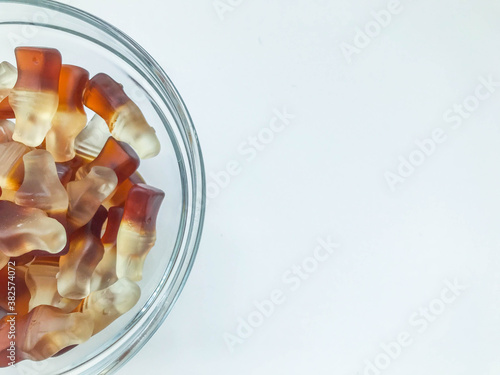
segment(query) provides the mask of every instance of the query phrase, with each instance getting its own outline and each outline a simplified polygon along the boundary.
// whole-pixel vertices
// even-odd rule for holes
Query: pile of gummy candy
[[[88,70],[72,65],[63,65],[60,51],[50,48],[20,47],[15,50],[17,68],[5,61],[0,64],[0,305],[4,316],[0,321],[0,368],[26,359],[40,361],[62,353],[86,341],[136,305],[142,292],[136,282],[142,279],[144,260],[156,241],[156,223],[164,192],[146,184],[137,170],[141,159],[155,157],[160,151],[160,142],[137,105],[126,95],[123,86],[102,72],[90,79]],[[88,123],[85,107],[96,113]]]

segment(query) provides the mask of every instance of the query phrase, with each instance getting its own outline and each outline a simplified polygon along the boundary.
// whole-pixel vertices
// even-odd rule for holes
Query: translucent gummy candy
[[[104,200],[106,200],[116,187],[118,180],[115,173],[112,169],[104,167],[96,166],[91,169],[90,173],[81,180],[68,183],[67,188],[69,199],[68,222],[73,229],[80,228],[89,222],[97,211]]]
[[[68,347],[86,342],[91,336],[94,329],[94,324],[91,315],[78,312],[68,314],[55,307],[43,305],[35,308],[28,315],[16,317],[16,348],[17,362],[24,360],[41,361],[49,358]],[[9,316],[5,316],[0,322],[0,350],[6,350],[10,345],[10,340],[7,339],[10,327]],[[0,355],[5,355],[4,351]]]
[[[15,124],[10,121],[6,120],[0,120],[0,143],[2,143],[11,142]]]
[[[18,77],[17,70],[14,66],[9,63],[5,61],[0,64],[0,102],[4,100],[8,96],[15,85]]]
[[[105,289],[117,281],[116,268],[116,245],[118,232],[123,215],[124,209],[121,207],[110,207],[108,214],[107,223],[105,232],[102,237],[101,241],[104,247],[104,256],[97,266],[92,276],[91,285],[91,290],[93,291]]]
[[[124,215],[119,230],[117,240],[117,275],[119,279],[125,277],[137,282],[142,279],[142,272],[145,259],[147,255],[156,242],[156,223],[159,210],[165,195],[163,191],[144,184],[137,184],[131,188],[125,204]]]
[[[93,160],[99,155],[111,134],[105,121],[99,115],[94,115],[87,125],[78,135],[75,141],[75,145],[76,153],[87,160]]]
[[[48,217],[46,213],[40,209],[20,206],[8,201],[0,201],[0,249],[6,256],[13,257],[20,256],[32,251],[37,250],[55,254],[63,250],[66,245],[67,240],[65,228],[56,220]]]
[[[115,173],[118,179],[118,184],[120,184],[136,171],[140,163],[140,159],[132,148],[126,143],[118,141],[111,136],[107,141],[104,147],[97,157],[91,162],[81,167],[76,174],[76,179],[79,180],[85,177],[93,167],[97,166],[111,168]]]
[[[52,127],[47,134],[46,141],[46,149],[51,152],[56,162],[65,162],[75,158],[75,139],[86,125],[87,121],[87,117],[83,105],[83,92],[90,76],[87,70],[71,65],[62,65],[59,83],[59,103],[57,111],[52,121]]]
[[[82,299],[88,296],[90,292],[91,279],[95,269],[102,258],[104,254],[104,248],[100,240],[100,233],[103,224],[107,216],[107,211],[101,206],[91,222],[74,233],[70,239],[70,247],[69,252],[65,255],[60,257],[59,263],[60,271],[57,277],[57,288],[60,295],[67,298],[74,299]]]
[[[24,177],[24,171],[23,156],[28,153],[31,149],[22,144],[15,142],[7,142],[5,143],[0,143],[0,186],[5,190],[16,190],[20,187]]]
[[[61,54],[56,49],[25,47],[19,47],[15,50],[18,69],[18,79],[9,96],[9,102],[16,116],[16,125],[13,139],[28,146],[36,147],[41,144],[52,125],[52,120],[57,110],[59,101],[58,96],[59,81],[61,66]]]
[[[108,125],[112,135],[117,139],[130,144],[141,158],[150,158],[156,156],[160,151],[161,146],[155,131],[147,122],[144,116],[138,107],[125,93],[122,86],[104,73],[100,73],[90,80],[84,95],[84,102],[87,107],[91,109],[104,119]]]
[[[88,314],[93,317],[94,323],[94,335],[108,326],[114,321],[134,307],[141,295],[141,290],[137,284],[125,278],[121,278],[112,285],[102,290],[92,292],[83,302],[80,307],[81,311]]]
[[[26,283],[31,295],[29,306],[30,311],[36,307],[42,305],[47,305],[59,308],[64,312],[69,313],[73,311],[78,306],[81,301],[64,298],[58,293],[56,276],[59,271],[59,263],[57,258],[36,258],[34,262],[29,265],[26,274]]]
[[[44,150],[37,149],[23,156],[24,162],[25,175],[23,183],[15,195],[15,203],[22,206],[38,208],[46,212],[49,216],[57,219],[61,222],[65,218],[68,207],[68,195],[58,176],[55,162],[50,152]]]

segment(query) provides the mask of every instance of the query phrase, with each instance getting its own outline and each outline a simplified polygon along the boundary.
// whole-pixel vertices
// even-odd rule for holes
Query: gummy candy
[[[110,168],[115,172],[118,179],[117,185],[121,183],[136,171],[140,163],[140,160],[135,152],[128,144],[118,141],[111,136],[107,141],[104,147],[97,157],[91,162],[81,167],[76,174],[76,179],[80,180],[86,176],[92,168],[97,166]]]
[[[52,306],[41,305],[35,308],[27,315],[16,317],[15,325],[16,329],[16,362],[27,360],[40,361],[51,357],[63,349],[73,345],[84,343],[90,338],[94,329],[94,323],[91,315],[78,312],[68,314],[57,308]],[[0,322],[0,356],[6,356],[7,349],[11,346],[8,338],[11,316],[5,316]]]
[[[134,281],[138,281],[142,279],[142,271],[144,262],[147,255],[156,242],[156,222],[160,207],[165,195],[163,191],[144,184],[137,184],[131,188],[125,204],[124,215],[119,230],[117,240],[117,274],[118,278],[126,277]]]
[[[46,213],[40,209],[20,206],[8,201],[0,201],[0,249],[6,256],[13,257],[20,256],[35,250],[39,250],[54,254],[63,250],[66,245],[67,240],[65,228],[56,220],[48,217]]]
[[[58,97],[59,79],[61,67],[61,54],[56,49],[25,47],[18,47],[15,51],[18,68],[18,80],[9,95],[9,102],[16,116],[16,124],[13,139],[31,147],[36,147],[41,144],[52,125],[52,120],[57,110],[59,101]]]
[[[102,290],[92,292],[80,305],[79,310],[92,316],[94,321],[94,329],[93,334],[100,332],[118,318],[133,308],[140,298],[141,292],[139,286],[132,281],[124,278],[118,280],[110,286]]]
[[[39,208],[47,213],[50,217],[55,218],[64,223],[68,206],[68,195],[58,176],[55,162],[50,152],[43,150],[34,150],[23,156],[25,174],[23,183],[15,195],[15,203],[22,206]]]
[[[88,160],[93,160],[99,155],[111,134],[105,121],[99,115],[94,115],[85,128],[76,136],[75,145],[76,153],[80,156]]]
[[[52,128],[48,131],[46,139],[46,149],[51,152],[56,162],[65,162],[75,158],[75,139],[82,129],[86,126],[87,118],[83,105],[82,98],[84,90],[89,78],[89,73],[84,69],[70,65],[62,65],[59,83],[59,103],[57,111],[52,121]]]
[[[62,297],[58,292],[56,276],[59,271],[59,263],[57,258],[44,258],[40,257],[35,259],[33,263],[28,266],[26,274],[26,284],[30,292],[31,298],[29,304],[29,309],[30,311],[36,307],[42,305],[48,305],[56,307],[67,313],[72,312],[79,304],[81,300],[74,300]]]
[[[102,237],[101,241],[104,247],[104,256],[97,266],[92,276],[91,285],[91,289],[92,291],[105,289],[117,281],[116,270],[116,246],[118,231],[123,215],[124,209],[121,207],[110,207],[108,214],[107,223],[105,232]]]
[[[144,159],[156,156],[160,151],[161,146],[154,129],[147,122],[144,116],[138,107],[125,93],[122,86],[104,73],[100,73],[91,79],[84,94],[84,102],[86,106],[94,111],[105,120],[108,125],[112,135],[117,139],[131,145],[140,157]]]

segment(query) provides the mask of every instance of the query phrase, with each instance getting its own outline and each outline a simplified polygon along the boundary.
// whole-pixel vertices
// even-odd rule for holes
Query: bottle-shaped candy
[[[26,316],[15,317],[16,341],[15,345],[16,363],[24,360],[41,361],[49,358],[66,348],[86,342],[92,335],[94,328],[93,320],[91,315],[78,312],[68,314],[55,307],[42,305],[35,308]],[[8,333],[11,328],[12,316],[6,316],[0,322],[0,356],[8,356],[8,350],[11,340],[8,339]]]
[[[91,162],[82,166],[78,171],[76,175],[76,179],[79,180],[85,177],[89,173],[92,168],[97,166],[110,168],[115,172],[118,179],[118,184],[120,184],[135,172],[140,164],[140,160],[136,153],[128,144],[118,141],[112,137],[109,137],[104,147],[97,157]]]
[[[63,250],[67,242],[66,232],[64,227],[56,220],[48,217],[46,213],[40,209],[20,206],[8,201],[0,201],[0,249],[6,256],[13,257],[20,256],[35,250],[56,254]]]
[[[161,146],[155,131],[147,122],[144,116],[138,107],[125,93],[122,86],[104,73],[100,73],[90,80],[84,95],[84,102],[87,107],[91,109],[104,119],[108,125],[112,135],[119,140],[130,144],[141,158],[150,158],[156,156],[160,151]]]
[[[77,154],[83,158],[90,161],[94,160],[99,155],[111,134],[105,121],[99,115],[94,115],[87,125],[78,135],[75,141],[75,149]]]
[[[15,195],[15,203],[22,206],[39,208],[47,213],[50,217],[54,218],[63,223],[64,223],[68,207],[68,194],[59,179],[55,163],[51,153],[45,150],[37,149],[23,156],[25,174],[23,183]]]
[[[117,281],[116,268],[116,260],[117,256],[116,245],[118,232],[123,215],[124,209],[121,207],[110,207],[108,214],[107,223],[105,232],[102,237],[101,241],[104,247],[104,255],[93,273],[91,283],[91,290],[93,291],[105,289]]]
[[[107,217],[107,210],[101,206],[90,223],[73,233],[70,238],[70,247],[69,252],[65,255],[60,257],[59,264],[60,271],[57,277],[57,288],[60,295],[67,298],[74,299],[82,299],[88,296],[90,292],[91,280],[94,271],[104,254],[104,248],[100,240],[100,235],[103,224]]]
[[[62,65],[59,83],[59,103],[57,111],[52,122],[52,127],[47,134],[46,141],[46,149],[51,152],[56,162],[65,162],[75,158],[75,139],[82,129],[86,126],[87,118],[83,105],[82,95],[89,78],[89,74],[86,70],[76,66],[70,65]]]
[[[141,290],[137,284],[125,278],[117,281],[112,285],[102,290],[92,292],[80,305],[79,310],[93,317],[94,323],[94,335],[108,326],[114,321],[134,307],[141,295]]]
[[[61,66],[61,54],[56,49],[25,47],[19,47],[15,50],[18,69],[18,78],[15,86],[10,93],[9,102],[16,115],[16,125],[13,139],[31,147],[37,147],[42,143],[50,127],[58,106],[58,91]]]
[[[67,188],[69,198],[68,223],[73,230],[80,228],[88,223],[92,218],[104,200],[106,200],[116,187],[118,180],[116,174],[112,169],[104,167],[96,166],[91,169],[90,173],[81,180],[68,183]]]
[[[78,306],[81,301],[79,300],[74,300],[62,297],[57,290],[57,281],[56,276],[59,272],[59,260],[56,258],[48,258],[38,257],[27,267],[26,279],[26,283],[31,295],[29,306],[30,311],[36,307],[42,305],[48,305],[56,307],[67,313],[71,312]]]
[[[16,83],[18,74],[17,73],[17,69],[12,65],[5,61],[0,64],[0,102],[4,100],[10,93]]]
[[[147,255],[156,242],[156,222],[160,207],[165,195],[163,191],[144,184],[136,184],[130,191],[125,203],[124,214],[118,233],[117,244],[117,275],[119,279],[125,277],[137,282],[142,279],[142,274],[144,262]]]

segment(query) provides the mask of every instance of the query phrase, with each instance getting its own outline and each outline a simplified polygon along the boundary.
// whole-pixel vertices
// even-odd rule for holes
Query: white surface
[[[236,168],[238,175],[210,202],[199,256],[185,290],[167,321],[139,355],[117,373],[124,375],[141,373],[160,374],[379,374],[365,369],[368,361],[385,365],[382,345],[398,340],[408,345],[395,355],[382,374],[429,375],[496,375],[500,373],[500,273],[500,167],[500,88],[479,91],[479,108],[456,129],[442,117],[456,103],[462,103],[489,76],[500,81],[499,23],[500,5],[488,0],[402,1],[399,7],[387,1],[307,0],[251,1],[225,0],[236,5],[221,21],[210,0],[171,1],[75,0],[70,3],[111,22],[143,45],[161,64],[176,84],[191,112],[201,140],[208,174]],[[223,338],[225,333],[236,335],[239,317],[246,318],[256,310],[253,302],[267,299],[279,290],[283,295],[273,314],[231,353]],[[417,147],[415,142],[433,136],[442,143],[392,192],[383,174],[397,171],[400,155],[407,159]],[[348,63],[340,47],[343,42],[352,44],[358,28],[373,27],[371,12],[389,8],[396,12],[386,27]],[[243,143],[269,125],[275,109],[295,115],[288,126],[250,160],[249,145]],[[318,239],[329,237],[340,245],[306,280],[292,279],[290,271],[314,253]],[[426,323],[419,308],[445,309],[432,323]],[[456,279],[468,289],[454,293],[445,290]],[[468,106],[477,104],[469,97]]]

